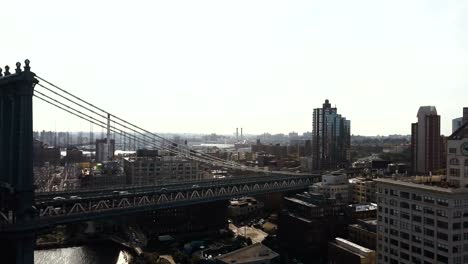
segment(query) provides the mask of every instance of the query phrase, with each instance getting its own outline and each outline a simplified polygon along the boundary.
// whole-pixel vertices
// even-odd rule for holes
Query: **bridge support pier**
[[[2,263],[11,263],[15,264],[26,263],[34,263],[34,253],[36,238],[34,232],[29,234],[16,234],[13,236],[6,239],[2,239],[0,242],[0,246],[2,253],[1,260],[2,258]]]
[[[32,134],[33,122],[32,98],[35,84],[39,82],[34,78],[35,74],[30,71],[29,60],[25,60],[24,72],[19,61],[16,65],[15,73],[11,74],[7,65],[4,76],[0,75],[0,198],[0,211],[2,216],[0,224],[0,241],[2,254],[1,259],[2,263],[27,264],[34,263],[35,228],[30,226],[30,221],[37,217],[37,213],[33,205],[34,201],[33,170],[32,164],[33,160],[33,138]],[[5,254],[6,262],[2,261]],[[16,228],[7,229],[12,226]]]

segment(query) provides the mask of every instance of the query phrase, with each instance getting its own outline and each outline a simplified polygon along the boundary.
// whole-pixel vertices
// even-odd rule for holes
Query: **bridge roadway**
[[[247,183],[259,181],[280,179],[302,176],[315,178],[320,177],[320,173],[309,174],[301,173],[296,173],[298,174],[284,175],[271,174],[267,176],[257,176],[259,175],[252,176],[232,177],[216,179],[208,179],[187,181],[183,181],[175,183],[170,183],[159,185],[120,185],[101,188],[89,189],[82,189],[65,191],[47,192],[35,192],[35,202],[42,202],[50,200],[56,197],[65,197],[77,196],[81,198],[90,198],[108,194],[113,194],[118,191],[125,191],[134,193],[149,192],[163,189],[170,190],[178,190],[181,188],[191,188],[195,185],[202,187],[205,186],[217,186],[241,183]]]
[[[129,215],[159,209],[170,208],[223,200],[239,197],[269,193],[307,189],[309,185],[320,180],[320,174],[303,174],[301,175],[278,175],[243,177],[238,177],[223,179],[194,181],[154,186],[135,186],[114,188],[110,189],[90,190],[67,192],[39,193],[35,194],[35,205],[38,217],[27,222],[21,224],[8,220],[0,224],[0,228],[7,232],[22,231],[52,227],[56,225],[109,218],[118,216]]]

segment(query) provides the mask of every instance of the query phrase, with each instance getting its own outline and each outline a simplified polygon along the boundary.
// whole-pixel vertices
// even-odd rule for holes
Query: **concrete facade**
[[[348,181],[346,173],[336,172],[332,173],[328,174],[322,176],[322,182],[316,183],[310,187],[310,191],[314,193],[320,193],[324,195],[328,198],[332,198],[345,203],[349,202],[351,200],[350,189],[351,186]]]
[[[468,123],[466,123],[451,135],[447,140],[447,179],[449,183],[454,186],[461,187],[468,187]]]
[[[468,190],[463,188],[455,189],[426,184],[390,179],[377,179],[378,217],[377,241],[378,263],[442,263],[451,264],[468,262],[468,204]]]

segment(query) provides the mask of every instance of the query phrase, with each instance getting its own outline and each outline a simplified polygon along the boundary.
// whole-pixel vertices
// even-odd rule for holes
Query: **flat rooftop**
[[[404,179],[400,178],[395,179],[381,178],[375,179],[376,183],[381,183],[412,188],[429,191],[449,194],[456,193],[468,193],[468,188],[464,188],[444,186],[433,181],[431,186],[428,182],[415,182],[413,177],[409,177]]]
[[[367,211],[377,210],[377,204],[371,203],[367,204],[352,204],[347,206],[351,208],[354,210],[354,212],[358,212]]]
[[[309,207],[317,207],[317,206],[311,203],[309,203],[305,201],[292,197],[285,197],[284,199],[289,201],[303,205]]]
[[[218,257],[216,258],[224,263],[235,264],[250,263],[265,260],[270,260],[275,258],[280,255],[269,248],[260,243],[257,243],[231,252]]]
[[[370,256],[368,255],[374,252],[374,251],[354,243],[345,239],[339,238],[337,237],[333,243],[339,247],[346,250],[358,255],[365,257]]]

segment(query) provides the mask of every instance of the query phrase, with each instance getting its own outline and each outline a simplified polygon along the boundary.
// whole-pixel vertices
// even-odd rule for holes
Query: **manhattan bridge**
[[[270,171],[260,168],[243,165],[190,149],[185,145],[178,144],[106,111],[31,71],[30,63],[27,59],[23,66],[18,62],[14,71],[7,66],[0,70],[0,242],[1,246],[5,253],[3,257],[9,263],[33,263],[36,233],[55,226],[135,214],[147,211],[185,206],[246,196],[306,189],[310,185],[320,179],[319,173],[298,173],[279,171]],[[106,130],[109,138],[109,133],[113,133],[144,146],[149,149],[162,150],[175,156],[205,164],[213,168],[220,168],[243,171],[242,176],[222,179],[209,179],[160,185],[123,186],[104,186],[92,189],[63,190],[59,192],[37,191],[34,185],[33,160],[33,101],[46,103],[74,117]],[[57,197],[80,197],[80,199],[53,199]]]

